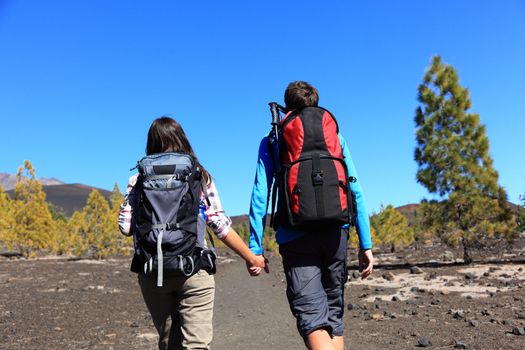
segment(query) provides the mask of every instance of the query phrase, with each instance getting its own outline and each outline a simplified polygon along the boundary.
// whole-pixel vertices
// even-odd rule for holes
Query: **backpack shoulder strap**
[[[211,202],[208,195],[207,190],[207,185],[206,180],[204,176],[201,176],[200,183],[200,187],[202,195],[203,195],[207,205],[210,206],[211,206]]]
[[[268,135],[268,141],[269,152],[274,169],[272,179],[273,183],[271,191],[271,206],[270,227],[274,227],[275,215],[275,211],[277,199],[278,185],[278,174],[280,170],[279,148],[278,139],[276,133],[276,129],[272,129]],[[266,213],[268,210],[268,206],[270,203],[270,191],[267,196],[267,204]]]

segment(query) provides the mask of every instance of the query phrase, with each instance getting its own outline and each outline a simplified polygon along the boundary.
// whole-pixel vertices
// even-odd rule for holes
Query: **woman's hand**
[[[269,273],[268,260],[262,255],[255,255],[255,258],[249,264],[247,261],[247,269],[251,276],[258,276],[263,270],[267,273]]]
[[[253,276],[257,276],[261,273],[263,269],[267,272],[269,272],[267,265],[268,260],[262,255],[254,255],[239,236],[234,229],[230,227],[228,233],[221,239],[224,243],[246,261],[247,268],[249,273]]]

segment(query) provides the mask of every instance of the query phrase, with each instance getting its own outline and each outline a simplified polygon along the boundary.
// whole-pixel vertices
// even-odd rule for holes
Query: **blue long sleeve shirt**
[[[259,148],[256,172],[252,193],[249,218],[250,224],[250,237],[249,248],[255,254],[263,254],[262,242],[266,220],[267,211],[270,200],[270,195],[272,184],[274,180],[274,165],[270,150],[270,143],[269,136],[265,136],[261,141]],[[372,246],[368,213],[365,204],[363,193],[351,155],[345,139],[339,134],[339,139],[342,149],[343,156],[348,170],[348,175],[355,178],[356,182],[350,182],[350,187],[356,197],[357,212],[356,229],[359,239],[360,249],[370,249]],[[304,232],[280,226],[277,230],[276,235],[277,244],[283,244],[303,236]]]

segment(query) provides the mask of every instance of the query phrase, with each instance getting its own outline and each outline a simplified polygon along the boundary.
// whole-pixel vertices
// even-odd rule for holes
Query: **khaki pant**
[[[213,276],[204,270],[200,270],[197,274],[190,277],[165,277],[163,287],[156,287],[156,274],[148,277],[140,273],[138,278],[143,297],[159,335],[159,350],[209,349],[213,334],[212,322],[215,285]]]

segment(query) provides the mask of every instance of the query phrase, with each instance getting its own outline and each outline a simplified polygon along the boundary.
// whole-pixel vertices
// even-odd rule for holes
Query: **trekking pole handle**
[[[280,122],[280,111],[285,111],[286,109],[280,105],[275,102],[270,102],[269,104],[271,113],[272,115],[272,120],[271,124],[275,126],[279,124]]]

